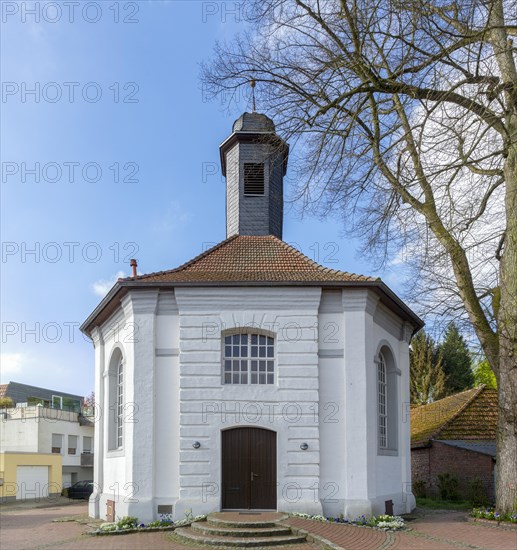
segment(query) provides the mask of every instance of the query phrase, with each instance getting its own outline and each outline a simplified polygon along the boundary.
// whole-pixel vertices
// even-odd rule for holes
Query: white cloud
[[[20,373],[22,369],[23,364],[27,362],[27,358],[26,354],[20,353],[0,353],[0,360],[2,377],[9,376]]]
[[[163,215],[157,217],[152,225],[153,230],[158,233],[170,233],[179,228],[183,227],[191,221],[191,215],[189,211],[184,210],[181,204],[177,201],[170,201],[166,206]]]
[[[407,252],[404,248],[400,248],[391,260],[389,260],[388,265],[390,267],[395,267],[406,264],[406,256]]]
[[[98,296],[102,298],[106,295],[119,278],[125,277],[125,273],[123,271],[119,271],[111,278],[106,280],[102,279],[97,281],[92,284],[92,289],[94,293]]]

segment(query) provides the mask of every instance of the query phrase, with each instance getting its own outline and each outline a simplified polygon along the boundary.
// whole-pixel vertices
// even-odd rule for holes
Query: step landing
[[[283,513],[275,512],[235,512],[219,512],[208,514],[207,523],[211,525],[216,525],[228,527],[273,527],[279,522],[288,519],[288,515]]]
[[[289,526],[278,524],[283,520],[287,519],[289,515],[275,512],[220,512],[209,514],[206,521],[195,522],[189,527],[183,527],[175,530],[175,536],[181,540],[193,542],[205,545],[229,548],[265,548],[306,543],[306,535],[294,534]]]

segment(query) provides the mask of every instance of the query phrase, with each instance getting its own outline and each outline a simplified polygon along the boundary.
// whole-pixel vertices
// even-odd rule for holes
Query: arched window
[[[106,415],[107,420],[108,442],[108,450],[115,450],[123,448],[124,438],[124,407],[125,403],[124,388],[124,366],[125,362],[121,350],[117,348],[113,353],[110,362],[108,374],[108,394],[109,402],[108,406],[109,414]]]
[[[118,364],[117,375],[117,405],[116,428],[116,438],[117,448],[121,448],[123,445],[123,426],[124,404],[124,365],[123,358],[121,358]]]
[[[387,395],[388,394],[386,364],[383,355],[379,354],[377,365],[377,379],[378,427],[379,449],[388,449],[388,418]]]
[[[376,380],[377,408],[378,448],[380,454],[396,454],[398,447],[398,413],[399,409],[398,400],[398,383],[400,372],[396,367],[394,359],[390,349],[386,346],[383,346],[376,359]]]
[[[223,384],[275,384],[274,369],[274,338],[263,334],[253,333],[241,333],[223,336]]]

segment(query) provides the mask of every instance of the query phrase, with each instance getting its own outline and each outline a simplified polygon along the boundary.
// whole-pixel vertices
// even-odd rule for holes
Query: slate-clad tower
[[[244,114],[234,122],[231,136],[222,143],[220,149],[222,172],[226,179],[226,202],[227,238],[236,235],[253,235],[257,236],[272,235],[282,239],[283,213],[283,178],[287,169],[288,146],[275,132],[275,126],[272,120],[263,114],[254,112]]]

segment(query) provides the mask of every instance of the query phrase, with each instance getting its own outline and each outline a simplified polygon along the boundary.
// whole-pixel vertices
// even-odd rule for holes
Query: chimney
[[[135,259],[131,259],[130,262],[130,266],[132,269],[132,277],[137,277],[137,260]]]

